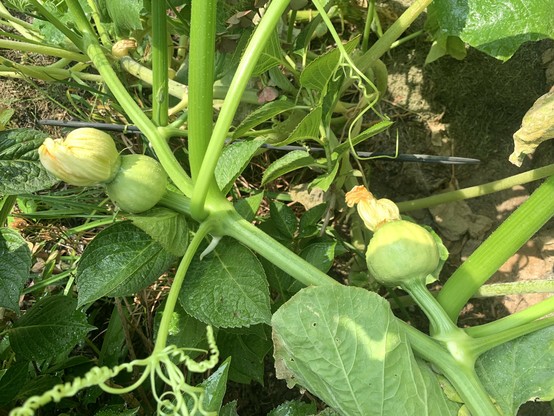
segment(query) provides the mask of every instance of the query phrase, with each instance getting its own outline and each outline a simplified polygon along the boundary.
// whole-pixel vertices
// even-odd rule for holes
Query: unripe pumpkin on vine
[[[122,210],[132,213],[138,213],[143,212],[155,206],[166,192],[166,188],[168,181],[166,173],[158,161],[148,156],[144,155],[133,154],[121,156],[121,164],[118,172],[113,181],[106,185],[106,191],[111,200]]]
[[[435,240],[429,231],[417,224],[403,220],[396,220],[384,224],[377,229],[370,241],[366,251],[366,262],[371,275],[382,284],[388,286],[401,286],[409,281],[419,280],[424,284],[427,276],[436,271],[440,261],[439,249]]]
[[[366,261],[369,272],[379,283],[388,286],[403,286],[408,283],[417,282],[425,283],[428,276],[436,273],[440,270],[441,258],[439,246],[437,240],[430,231],[419,225],[402,219],[397,206],[393,201],[386,199],[377,199],[364,186],[357,186],[345,195],[346,204],[350,207],[357,205],[358,214],[368,229],[374,232],[366,251]]]

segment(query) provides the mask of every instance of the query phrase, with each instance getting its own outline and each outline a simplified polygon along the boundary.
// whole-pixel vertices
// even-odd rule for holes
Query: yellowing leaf
[[[520,167],[526,155],[532,155],[539,144],[547,140],[554,138],[554,90],[540,97],[533,105],[523,118],[521,128],[513,135],[514,141],[514,151],[509,157],[510,162]]]

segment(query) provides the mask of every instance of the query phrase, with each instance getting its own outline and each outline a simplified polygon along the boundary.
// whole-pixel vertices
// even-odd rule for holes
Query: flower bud
[[[125,56],[128,56],[131,51],[137,49],[137,41],[134,39],[122,39],[115,43],[112,47],[112,55],[116,58],[121,58]]]
[[[388,286],[401,286],[407,282],[419,281],[424,284],[428,275],[434,273],[439,266],[440,260],[439,248],[431,233],[417,224],[403,220],[399,220],[386,223],[377,229],[369,243],[366,253],[366,260],[368,269],[374,278],[381,283]]]
[[[134,154],[121,156],[121,165],[119,171],[112,182],[108,183],[106,187],[107,194],[114,203],[122,210],[132,213],[139,213],[147,210],[155,206],[166,192],[167,181],[167,176],[161,165],[157,160],[145,155],[138,155]]]
[[[399,220],[401,219],[398,207],[390,199],[377,199],[363,186],[355,186],[350,192],[346,193],[345,198],[346,202],[349,207],[352,207],[357,204],[357,210],[365,225],[369,230],[374,231],[387,222]]]
[[[120,157],[113,140],[109,134],[93,128],[79,128],[69,133],[65,139],[56,139],[46,138],[38,150],[40,160],[45,169],[61,180],[69,184],[79,186],[89,186],[112,181],[115,176],[120,164]]]

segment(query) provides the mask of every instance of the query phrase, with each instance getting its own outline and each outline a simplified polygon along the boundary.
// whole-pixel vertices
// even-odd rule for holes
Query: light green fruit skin
[[[156,160],[150,157],[143,155],[125,155],[121,157],[121,164],[118,172],[113,181],[106,185],[106,191],[111,200],[122,210],[132,213],[138,213],[143,212],[155,206],[166,192],[166,188],[168,180],[167,176],[160,163]]]
[[[387,286],[400,286],[418,280],[425,283],[426,277],[437,269],[440,260],[438,247],[432,235],[424,228],[414,223],[402,220],[387,223],[378,228],[371,239],[366,252],[366,260],[369,271],[376,280]]]

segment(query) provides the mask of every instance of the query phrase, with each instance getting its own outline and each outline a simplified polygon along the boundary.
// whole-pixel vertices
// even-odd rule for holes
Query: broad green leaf
[[[286,99],[280,99],[280,100],[269,102],[258,108],[249,114],[239,125],[233,133],[233,138],[238,138],[253,128],[271,119],[276,116],[294,108],[295,104],[291,101]]]
[[[248,384],[254,381],[258,383],[263,384],[265,369],[264,361],[267,354],[271,349],[271,339],[265,333],[265,327],[261,325],[253,327],[256,331],[252,333],[243,333],[226,330],[219,331],[217,338],[217,344],[222,358],[227,357],[231,357],[231,366],[229,370],[229,379],[239,383]]]
[[[360,143],[384,131],[390,127],[394,123],[387,120],[383,120],[371,126],[350,140],[339,145],[334,149],[334,153],[339,154],[339,155],[346,151],[350,151],[351,147],[350,145],[355,146]]]
[[[197,258],[192,262],[183,285],[179,299],[186,312],[203,322],[222,328],[249,326],[260,323],[269,323],[271,315],[270,306],[269,289],[264,270],[256,256],[246,247],[229,238],[223,238],[215,249],[201,261]]]
[[[104,296],[126,296],[137,292],[152,283],[163,273],[167,270],[175,258],[146,233],[128,222],[120,222],[100,232],[86,248],[82,255],[77,268],[77,283],[79,306],[92,302]]]
[[[3,3],[6,8],[10,9],[14,9],[21,13],[25,13],[26,14],[33,11],[34,9],[31,4],[29,0],[4,0]]]
[[[16,397],[19,392],[27,383],[29,379],[29,361],[17,361],[8,368],[0,379],[0,406],[4,406],[11,402]]]
[[[252,221],[256,216],[264,195],[263,191],[256,194],[250,196],[246,198],[241,199],[234,203],[234,208],[242,217],[248,221]]]
[[[425,62],[426,65],[429,64],[442,57],[448,55],[458,60],[462,60],[467,56],[467,51],[464,42],[459,37],[440,34],[435,38],[427,55]]]
[[[309,237],[315,235],[319,230],[318,223],[321,222],[327,210],[327,203],[322,203],[311,208],[304,213],[300,216],[299,233],[300,237]]]
[[[19,311],[19,297],[26,281],[29,279],[32,260],[32,256],[29,248],[25,240],[16,231],[6,228],[0,228],[0,307],[8,308],[14,311]]]
[[[339,162],[335,159],[333,162],[333,166],[332,170],[316,178],[310,183],[309,188],[317,188],[327,192],[329,188],[333,183],[338,172],[339,166]]]
[[[59,181],[47,172],[42,166],[38,159],[38,154],[37,150],[48,135],[42,132],[30,129],[15,129],[0,132],[0,194],[15,195],[25,193],[30,193],[49,188],[53,185]]]
[[[262,186],[272,181],[285,174],[302,168],[319,166],[313,157],[311,157],[307,151],[299,150],[294,150],[286,154],[272,163],[265,171],[262,178]]]
[[[68,48],[70,42],[64,34],[56,26],[46,19],[41,17],[39,12],[36,13],[37,18],[33,19],[32,23],[42,36],[44,43],[48,45],[57,45],[61,47]],[[65,2],[51,1],[43,1],[41,3],[44,8],[64,25],[69,28],[74,27],[75,18],[69,11]],[[92,12],[90,5],[86,0],[78,0],[78,2],[85,14],[85,15],[90,16]],[[36,10],[33,3],[30,8]]]
[[[39,32],[44,39],[47,44],[52,45],[63,46],[67,39],[63,33],[58,29],[53,24],[46,20],[34,19],[32,24],[35,30]],[[51,8],[47,6],[46,9]],[[65,19],[59,19],[62,21]]]
[[[321,241],[317,241],[310,244],[301,251],[300,256],[313,265],[325,273],[329,271],[333,264],[335,255],[336,241],[332,240],[325,240]]]
[[[132,31],[142,29],[142,24],[140,16],[143,8],[143,0],[105,0],[105,5],[107,13],[114,24],[115,29],[118,34],[125,35]]]
[[[337,71],[327,84],[324,93],[319,97],[319,101],[321,104],[323,125],[329,126],[333,117],[337,105],[343,93],[342,88],[346,75],[344,71]]]
[[[262,136],[266,141],[266,143],[273,145],[286,141],[298,126],[304,119],[308,113],[308,112],[303,109],[294,109],[287,113],[285,117],[280,121],[274,124],[272,130],[266,133]]]
[[[297,90],[293,83],[289,79],[281,70],[281,69],[277,67],[272,67],[268,72],[269,78],[270,76],[271,83],[284,92],[292,95],[296,94]]]
[[[554,26],[552,22],[554,14],[554,2],[541,0],[468,0],[464,1],[454,0],[434,0],[428,8],[430,19],[436,19],[442,34],[457,36],[470,45],[496,58],[504,61],[509,59],[523,43],[548,38],[554,38]]]
[[[554,325],[531,334],[521,337],[497,347],[484,354],[477,360],[476,371],[488,392],[507,415],[516,415],[520,406],[526,402],[532,400],[549,401],[554,399]]]
[[[180,303],[177,303],[171,317],[167,343],[169,345],[176,345],[177,347],[195,349],[193,348],[208,350],[208,345],[206,333],[206,324],[194,318],[185,312]],[[163,316],[163,308],[160,308],[156,314],[154,323],[155,325],[154,330],[156,335],[159,328],[159,325]],[[191,350],[186,353],[192,358],[196,358],[202,352]]]
[[[237,401],[235,400],[233,401],[228,403],[223,406],[220,411],[219,416],[239,416],[237,412]]]
[[[238,141],[225,146],[216,166],[215,173],[216,180],[219,188],[224,194],[227,194],[236,179],[248,165],[249,162],[256,152],[264,142],[264,139],[257,139],[246,141]]]
[[[282,52],[278,35],[277,30],[273,30],[273,31],[268,40],[262,53],[259,58],[253,71],[252,75],[255,76],[259,75],[265,72],[271,68],[276,66],[280,64],[282,59]]]
[[[22,316],[8,332],[12,348],[17,355],[29,360],[40,360],[54,357],[65,351],[69,350],[79,342],[94,327],[88,324],[86,315],[77,309],[77,300],[71,297],[60,295],[43,297]]]
[[[16,397],[17,400],[21,400],[23,401],[33,396],[40,395],[56,386],[56,385],[63,384],[63,380],[58,376],[47,374],[39,375],[39,376],[28,381],[24,386],[18,393]]]
[[[103,366],[112,367],[116,366],[124,353],[125,338],[125,334],[122,321],[122,318],[116,306],[113,306],[112,313],[107,328],[104,334],[101,350],[98,359],[99,365]]]
[[[405,335],[386,301],[374,293],[360,288],[342,286],[326,287],[307,287],[298,292],[274,314],[272,320],[275,364],[278,378],[286,379],[289,386],[300,384],[342,414],[367,416],[374,415],[410,415],[419,416],[427,414],[424,381]]]
[[[52,362],[48,368],[49,373],[54,373],[65,370],[73,371],[73,369],[78,368],[90,368],[97,364],[95,360],[91,358],[81,355],[71,356],[67,357],[68,356],[57,357],[56,361]]]
[[[128,409],[126,405],[109,405],[100,410],[96,412],[94,416],[133,416],[137,414],[141,408],[137,407],[133,409]]]
[[[450,385],[447,381],[432,370],[431,365],[417,358],[417,363],[421,372],[424,381],[428,406],[428,416],[462,416],[458,413],[462,405],[449,399],[442,389],[444,383],[448,383]]]
[[[139,214],[131,214],[127,215],[134,225],[148,234],[151,238],[159,243],[165,250],[178,257],[184,256],[188,243],[188,232],[189,232],[185,215],[164,207],[156,207],[143,213]]]
[[[0,131],[4,131],[11,118],[15,112],[15,110],[11,108],[1,107],[0,108]]]
[[[294,294],[304,287],[304,285],[270,262],[265,259],[261,259],[269,283],[272,290],[279,294],[280,298],[276,299],[273,299],[273,306],[274,308],[279,306],[287,300]]]
[[[311,139],[315,140],[319,138],[319,127],[322,120],[322,106],[317,106],[304,117],[287,138],[279,141],[272,141],[272,144],[278,146],[283,146],[294,142]]]
[[[318,413],[317,412],[317,416],[341,416],[341,415],[331,408],[329,406],[322,411]]]
[[[320,92],[324,92],[328,82],[338,68],[341,61],[341,54],[340,49],[336,48],[320,56],[308,64],[302,72],[300,78],[300,82],[304,88],[310,88]],[[343,45],[347,53],[351,53],[358,44],[360,37],[358,36],[347,43]]]
[[[305,416],[314,415],[317,409],[315,403],[308,403],[297,400],[290,401],[286,401],[271,411],[269,412],[267,416]]]
[[[227,381],[231,359],[229,357],[219,366],[217,370],[210,375],[210,377],[202,382],[199,387],[204,388],[203,409],[208,412],[213,412],[218,415],[221,408],[227,385]],[[188,396],[187,405],[190,410],[193,406],[192,399]],[[193,412],[191,416],[201,416],[201,412]]]
[[[288,238],[292,238],[295,234],[298,224],[296,216],[290,207],[283,203],[279,201],[272,201],[270,204],[270,216],[272,221],[275,225],[278,231],[282,234]]]

